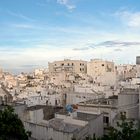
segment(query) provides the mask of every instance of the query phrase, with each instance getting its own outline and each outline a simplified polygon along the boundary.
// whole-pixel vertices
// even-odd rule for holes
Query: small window
[[[74,63],[72,63],[72,66],[74,66]]]
[[[69,62],[67,65],[69,66]]]
[[[104,66],[104,64],[101,65]]]
[[[81,67],[81,62],[80,65]]]
[[[109,117],[105,116],[103,118],[103,122],[108,124],[109,122]]]
[[[64,66],[64,63],[62,63],[61,66]]]
[[[81,67],[80,70],[81,71],[82,71]]]

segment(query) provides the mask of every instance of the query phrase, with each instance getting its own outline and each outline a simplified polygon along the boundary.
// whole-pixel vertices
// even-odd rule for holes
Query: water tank
[[[139,65],[140,65],[140,56],[137,56],[136,59],[136,64]]]

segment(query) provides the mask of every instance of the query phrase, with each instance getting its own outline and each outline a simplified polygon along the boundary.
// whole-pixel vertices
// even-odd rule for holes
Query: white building
[[[87,63],[87,74],[93,77],[104,75],[106,72],[114,72],[114,62],[106,61],[99,59],[92,59],[91,61]]]
[[[62,95],[58,93],[55,93],[51,95],[45,94],[47,95],[36,95],[28,96],[28,97],[25,101],[25,102],[29,108],[29,106],[41,105],[45,105],[58,106],[62,106]]]
[[[125,80],[131,78],[135,78],[137,75],[136,65],[132,65],[129,64],[125,65],[120,65],[116,66],[116,70],[117,76],[119,80]]]
[[[87,62],[82,60],[75,60],[65,59],[61,61],[55,61],[51,63],[47,64],[49,65],[49,73],[53,73],[65,71],[67,72],[78,73],[86,73],[87,69],[86,70],[87,66]]]
[[[104,128],[108,127],[109,126],[113,125],[113,121],[118,112],[118,99],[116,97],[118,96],[111,96],[113,97],[106,99],[108,98],[93,99],[93,100],[91,99],[87,101],[81,102],[78,104],[78,109],[81,110],[86,111],[90,111],[94,113],[100,114],[101,113],[103,114],[103,118]]]
[[[83,101],[86,101],[92,99],[96,99],[105,97],[105,95],[101,92],[97,92],[93,91],[88,93],[89,92],[78,92],[70,91],[72,92],[67,92],[66,95],[66,104],[77,104]]]
[[[139,89],[132,88],[128,87],[130,88],[125,88],[121,90],[120,94],[118,94],[118,106],[119,112],[126,112],[126,117],[129,119],[138,119],[139,117]]]
[[[87,63],[87,74],[92,77],[93,77],[93,81],[94,83],[98,83],[104,85],[115,85],[116,83],[116,73],[114,69],[115,68],[114,66],[114,62],[101,60],[102,59],[95,59],[91,60],[91,61]]]
[[[24,125],[26,129],[32,132],[32,138],[34,138],[40,140],[51,140],[49,139],[58,140],[72,140],[70,139],[75,138],[78,140],[82,140],[87,136],[93,136],[94,133],[96,137],[101,137],[103,134],[103,115],[101,114],[95,114],[91,112],[81,111],[77,111],[70,114],[72,115],[68,115],[68,113],[56,113],[54,117],[47,120],[44,120],[44,113],[45,113],[41,108],[35,107],[34,108],[34,109],[28,110],[28,118],[24,121]],[[49,114],[48,117],[50,116]]]

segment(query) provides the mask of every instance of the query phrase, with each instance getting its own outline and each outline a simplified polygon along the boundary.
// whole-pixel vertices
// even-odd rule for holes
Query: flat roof
[[[120,92],[119,94],[139,94],[139,89],[137,88],[123,88]]]
[[[47,109],[51,108],[52,109],[62,109],[64,107],[55,106],[41,105],[37,105],[29,107],[28,106],[27,110],[32,111],[46,108]]]
[[[85,121],[88,121],[96,119],[100,114],[94,114],[91,112],[82,111],[78,111],[77,113],[77,117],[74,117],[74,119]]]
[[[50,120],[48,124],[48,127],[50,127],[58,131],[61,131],[67,133],[72,133],[80,130],[84,127],[82,126],[68,123],[66,123],[62,120],[64,119],[55,118],[51,120]]]
[[[115,106],[118,104],[118,99],[116,98],[111,99],[113,98],[109,99],[111,98],[100,98],[98,99],[93,99],[86,101],[81,102],[77,105],[83,105],[81,104],[86,105],[97,105],[101,106],[102,105]]]

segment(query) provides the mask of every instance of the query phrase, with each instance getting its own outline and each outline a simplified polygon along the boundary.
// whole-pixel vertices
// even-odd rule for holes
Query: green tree
[[[117,122],[117,128],[111,127],[109,127],[109,131],[107,135],[105,135],[101,138],[96,138],[94,134],[92,138],[90,137],[85,138],[85,140],[140,140],[140,129],[135,129],[134,124],[134,120],[127,120],[126,117],[126,113],[121,113],[120,116],[120,121]]]
[[[28,137],[31,136],[31,133],[27,131],[25,131],[24,126],[22,122],[19,118],[17,114],[14,113],[14,109],[12,107],[8,106],[6,106],[6,108],[2,110],[0,110],[0,140],[28,140]]]
[[[139,129],[137,129],[139,130],[135,129],[134,125],[134,121],[133,120],[129,120],[129,122],[126,118],[126,113],[121,113],[120,116],[120,121],[117,122],[117,129],[113,127],[111,127],[110,126],[108,135],[106,135],[101,139],[104,140],[126,140],[124,139],[129,140],[137,140],[137,138],[140,139],[140,134]]]

